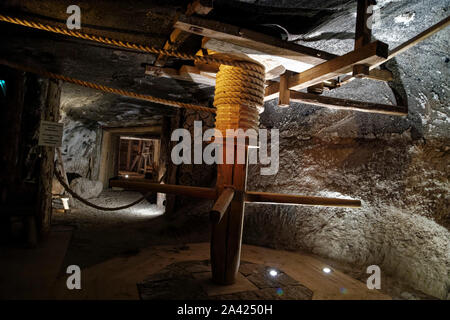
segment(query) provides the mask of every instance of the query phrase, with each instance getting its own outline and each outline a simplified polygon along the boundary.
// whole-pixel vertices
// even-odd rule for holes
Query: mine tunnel
[[[0,193],[0,299],[5,300],[25,299],[92,300],[450,300],[449,121],[449,1],[349,0],[342,1],[264,0],[115,1],[7,0],[0,3],[1,164]]]

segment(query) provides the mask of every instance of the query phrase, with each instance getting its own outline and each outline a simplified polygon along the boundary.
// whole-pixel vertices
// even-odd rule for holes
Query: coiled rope
[[[257,64],[246,61],[240,61],[233,59],[220,58],[209,56],[199,56],[180,52],[173,50],[161,49],[150,46],[123,41],[101,36],[94,35],[72,30],[69,30],[62,28],[41,23],[15,17],[0,14],[0,21],[6,22],[27,27],[77,38],[115,46],[155,54],[159,54],[178,58],[186,60],[192,60],[201,63],[213,63],[239,67],[245,69],[264,73],[264,67]]]
[[[216,85],[214,103],[216,110],[216,129],[220,131],[223,135],[229,129],[235,130],[239,128],[245,131],[249,129],[257,130],[259,126],[259,113],[264,103],[264,80],[265,74],[251,71],[237,67],[221,65],[216,77]]]
[[[70,188],[65,182],[63,178],[60,173],[56,170],[55,169],[54,174],[59,182],[70,195],[84,204],[95,209],[103,211],[117,211],[126,209],[138,204],[152,194],[152,192],[149,192],[137,200],[129,204],[123,206],[111,208],[109,207],[104,207],[94,204],[83,198],[76,193],[72,190]]]

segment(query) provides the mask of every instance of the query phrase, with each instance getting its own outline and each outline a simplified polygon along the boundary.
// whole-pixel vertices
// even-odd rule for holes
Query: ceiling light
[[[323,272],[328,274],[332,272],[332,270],[330,268],[326,267],[324,269],[323,267]]]
[[[273,269],[269,271],[269,274],[273,277],[277,276],[278,274],[279,273],[275,270]]]

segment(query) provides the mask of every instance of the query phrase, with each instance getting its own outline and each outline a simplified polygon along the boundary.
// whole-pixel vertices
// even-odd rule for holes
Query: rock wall
[[[101,129],[95,125],[88,125],[79,121],[74,121],[67,117],[63,117],[64,129],[63,135],[62,152],[65,169],[67,173],[77,173],[83,177],[96,180],[98,178],[99,164],[99,153],[101,146]]]

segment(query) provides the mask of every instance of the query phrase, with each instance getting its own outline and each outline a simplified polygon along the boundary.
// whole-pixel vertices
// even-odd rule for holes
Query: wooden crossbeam
[[[361,201],[357,200],[318,197],[306,196],[292,195],[272,193],[258,192],[246,192],[245,197],[245,201],[251,203],[264,203],[281,204],[304,205],[317,206],[338,207],[357,208],[361,207]]]
[[[196,187],[177,185],[163,184],[148,182],[144,179],[119,179],[117,180],[110,180],[110,187],[118,187],[136,191],[145,192],[153,191],[155,192],[173,194],[178,195],[182,195],[190,197],[207,199],[214,200],[217,198],[217,194],[216,189],[210,188]]]
[[[293,90],[300,90],[335,77],[352,72],[354,65],[362,64],[367,65],[372,65],[384,60],[388,57],[388,45],[380,41],[375,41],[361,48],[323,63],[289,78],[289,88]],[[279,90],[279,83],[274,83],[265,88],[265,99],[266,101],[277,97]]]
[[[335,55],[319,50],[296,44],[284,41],[280,39],[235,26],[211,20],[204,19],[196,17],[192,17],[180,16],[174,27],[184,31],[203,36],[209,38],[223,41],[247,48],[253,49],[259,52],[275,56],[283,57],[312,65],[316,65],[336,57]]]
[[[212,223],[219,223],[229,206],[234,196],[235,192],[233,188],[230,188],[226,187],[222,192],[215,203],[211,211],[210,212],[210,219]]]
[[[145,74],[157,77],[161,77],[170,78],[183,81],[192,82],[209,86],[215,86],[215,77],[211,73],[205,72],[201,70],[197,67],[184,65],[178,70],[171,68],[158,67],[154,66],[147,65],[146,67]]]
[[[221,211],[229,209],[229,205],[233,201],[235,193],[233,189],[225,187],[219,197],[217,188],[208,188],[154,183],[148,182],[144,179],[118,179],[110,181],[110,187],[120,187],[129,190],[144,192],[152,191],[156,192],[180,195],[213,200],[222,198],[220,201],[218,200],[212,211]],[[303,205],[319,206],[356,208],[361,206],[361,201],[356,200],[306,196],[300,195],[289,195],[272,193],[244,191],[242,196],[242,200],[237,199],[237,201],[244,201],[248,203],[275,203],[280,204]],[[232,169],[232,165],[225,165],[221,168],[224,170]],[[216,213],[215,221],[219,221]],[[243,185],[246,183],[243,181]]]
[[[377,3],[373,0],[357,0],[357,16],[356,20],[355,41],[355,49],[358,49],[366,45],[371,42],[372,33],[370,28],[368,24],[368,21],[371,15],[368,11],[369,6]]]
[[[442,30],[450,25],[450,16],[449,16],[421,33],[390,51],[388,57],[384,61],[380,61],[372,65],[371,65],[370,69],[373,69],[402,53],[409,49],[428,38],[441,30]]]
[[[402,106],[387,105],[376,103],[356,101],[352,100],[321,96],[316,94],[306,93],[294,91],[290,91],[290,100],[294,102],[319,106],[335,109],[348,110],[372,113],[384,114],[389,115],[404,116],[408,115],[408,109]]]

